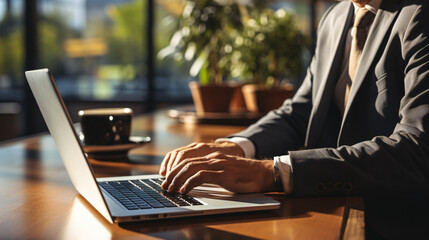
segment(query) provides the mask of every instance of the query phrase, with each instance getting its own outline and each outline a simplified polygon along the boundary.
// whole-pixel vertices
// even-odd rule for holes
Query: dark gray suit
[[[429,9],[427,0],[384,0],[374,21],[366,43],[343,117],[334,103],[333,96],[343,57],[346,34],[353,20],[353,4],[348,1],[339,2],[325,14],[319,26],[316,50],[305,79],[293,99],[287,101],[278,109],[269,113],[257,123],[242,132],[234,135],[248,138],[255,144],[257,156],[261,158],[290,154],[293,170],[293,191],[295,195],[319,195],[362,194],[369,196],[376,193],[393,194],[429,193]],[[301,146],[309,149],[297,151]]]

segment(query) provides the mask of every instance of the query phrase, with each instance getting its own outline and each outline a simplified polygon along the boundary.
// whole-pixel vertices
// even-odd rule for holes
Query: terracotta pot
[[[242,113],[247,112],[247,108],[245,102],[242,90],[243,84],[235,84],[237,85],[233,85],[234,89],[234,91],[232,99],[230,105],[230,112],[237,113]]]
[[[234,87],[226,85],[201,85],[197,82],[190,82],[189,85],[197,114],[203,114],[209,112],[229,112],[229,108],[230,104],[234,91]]]
[[[277,108],[281,106],[285,100],[292,97],[294,93],[295,89],[293,85],[286,85],[285,87],[271,88],[272,89],[263,88],[258,85],[244,85],[242,89],[245,101],[247,108],[250,112],[263,113],[269,112],[269,111]]]

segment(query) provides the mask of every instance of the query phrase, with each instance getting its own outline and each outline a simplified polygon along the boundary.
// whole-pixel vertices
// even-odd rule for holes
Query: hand
[[[216,184],[230,191],[238,193],[267,192],[276,190],[273,177],[273,160],[258,160],[248,159],[241,157],[222,154],[224,153],[216,152],[205,156],[187,159],[181,162],[170,171],[162,185],[163,188],[172,192],[179,192],[185,195],[194,188],[205,183],[209,183]]]
[[[244,156],[244,152],[237,144],[230,142],[222,142],[218,143],[193,143],[189,145],[172,151],[167,154],[163,160],[160,169],[159,174],[163,176],[167,176],[172,169],[186,159],[204,156],[214,152],[219,152],[230,155]]]

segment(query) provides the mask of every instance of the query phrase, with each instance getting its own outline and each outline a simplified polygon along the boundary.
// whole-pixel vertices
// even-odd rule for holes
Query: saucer
[[[143,144],[151,142],[151,138],[147,136],[145,137],[135,136],[131,136],[128,143],[111,145],[87,145],[83,144],[83,150],[88,154],[93,154],[120,153],[125,153],[132,149],[136,147],[142,146]]]

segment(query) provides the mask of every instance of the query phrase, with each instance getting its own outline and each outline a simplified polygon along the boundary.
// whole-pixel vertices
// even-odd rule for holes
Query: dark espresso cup
[[[98,109],[94,109],[80,110],[78,114],[80,118],[82,133],[81,140],[87,145],[107,145],[126,144],[130,142],[129,140],[131,131],[131,122],[133,111],[129,108],[102,108]]]

